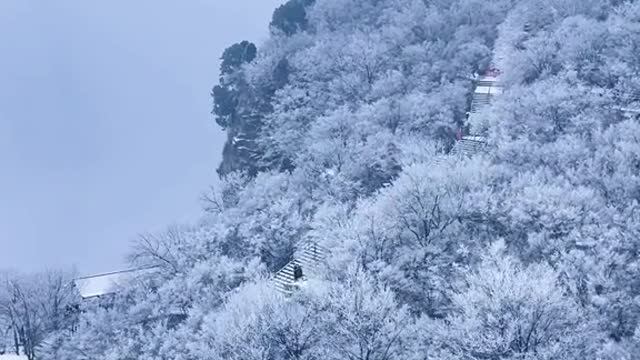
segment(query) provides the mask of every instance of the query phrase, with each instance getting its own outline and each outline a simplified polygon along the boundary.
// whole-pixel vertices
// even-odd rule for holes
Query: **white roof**
[[[501,94],[502,92],[502,88],[497,86],[493,86],[489,87],[490,86],[477,86],[475,90],[475,93],[489,94]]]
[[[487,138],[484,136],[474,135],[470,135],[468,136],[464,136],[463,135],[462,140],[466,141],[485,142],[486,142]]]
[[[483,75],[477,80],[481,81],[485,81],[488,82],[497,83],[500,81],[499,77],[501,76],[497,74],[485,74],[487,75]]]
[[[120,288],[133,278],[134,275],[141,270],[127,270],[125,271],[121,271],[87,276],[78,278],[74,280],[75,285],[80,295],[83,299],[115,293],[120,290]]]

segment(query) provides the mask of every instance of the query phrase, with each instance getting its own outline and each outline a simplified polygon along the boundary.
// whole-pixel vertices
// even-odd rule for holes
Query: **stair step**
[[[312,262],[316,262],[320,260],[316,258],[317,257],[306,255],[308,254],[302,254],[299,259],[300,259],[300,261]]]
[[[319,249],[303,249],[300,253],[312,255],[317,256],[324,256],[326,253],[326,251]]]
[[[316,249],[307,248],[302,251],[314,254],[322,255],[327,253],[328,252],[324,249],[316,248],[318,249]]]
[[[283,281],[293,281],[294,277],[293,276],[289,276],[279,275],[281,276],[275,278],[282,280]]]
[[[275,276],[284,279],[293,279],[294,277],[292,273],[288,273],[280,272]]]
[[[311,259],[314,261],[319,261],[325,258],[324,257],[317,254],[308,253],[306,252],[302,252],[304,253],[300,254],[300,258],[304,258]]]
[[[298,258],[302,264],[302,262],[317,262],[322,260],[317,257],[302,253]]]
[[[284,278],[280,278],[279,280],[278,278],[278,282],[282,284],[289,284],[294,282],[294,279],[293,278],[289,279]]]
[[[274,279],[274,281],[275,283],[280,285],[285,286],[291,285],[299,283],[300,279],[296,280],[292,279],[285,279],[279,278],[281,279]]]
[[[470,137],[465,139],[464,138],[456,143],[452,149],[450,153],[451,155],[466,156],[470,156],[481,151],[486,147],[486,143],[483,138],[479,137]]]
[[[280,273],[288,276],[293,276],[294,272],[292,269],[284,269],[280,271]]]
[[[491,80],[481,80],[477,82],[477,86],[482,87],[501,87],[501,86],[498,82]]]

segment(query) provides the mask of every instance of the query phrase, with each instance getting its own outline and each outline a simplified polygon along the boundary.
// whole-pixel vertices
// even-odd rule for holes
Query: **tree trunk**
[[[14,346],[16,355],[20,356],[20,350],[18,336],[15,327],[13,327],[13,328]]]

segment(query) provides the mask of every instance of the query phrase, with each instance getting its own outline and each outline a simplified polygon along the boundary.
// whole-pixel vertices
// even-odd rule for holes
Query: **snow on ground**
[[[10,355],[0,355],[0,360],[26,360],[26,357],[22,356]]]

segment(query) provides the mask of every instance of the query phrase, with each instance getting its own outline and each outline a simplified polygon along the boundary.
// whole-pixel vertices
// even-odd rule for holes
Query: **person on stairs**
[[[303,277],[303,271],[301,266],[296,264],[294,267],[293,271],[294,273],[294,281],[297,281]]]

